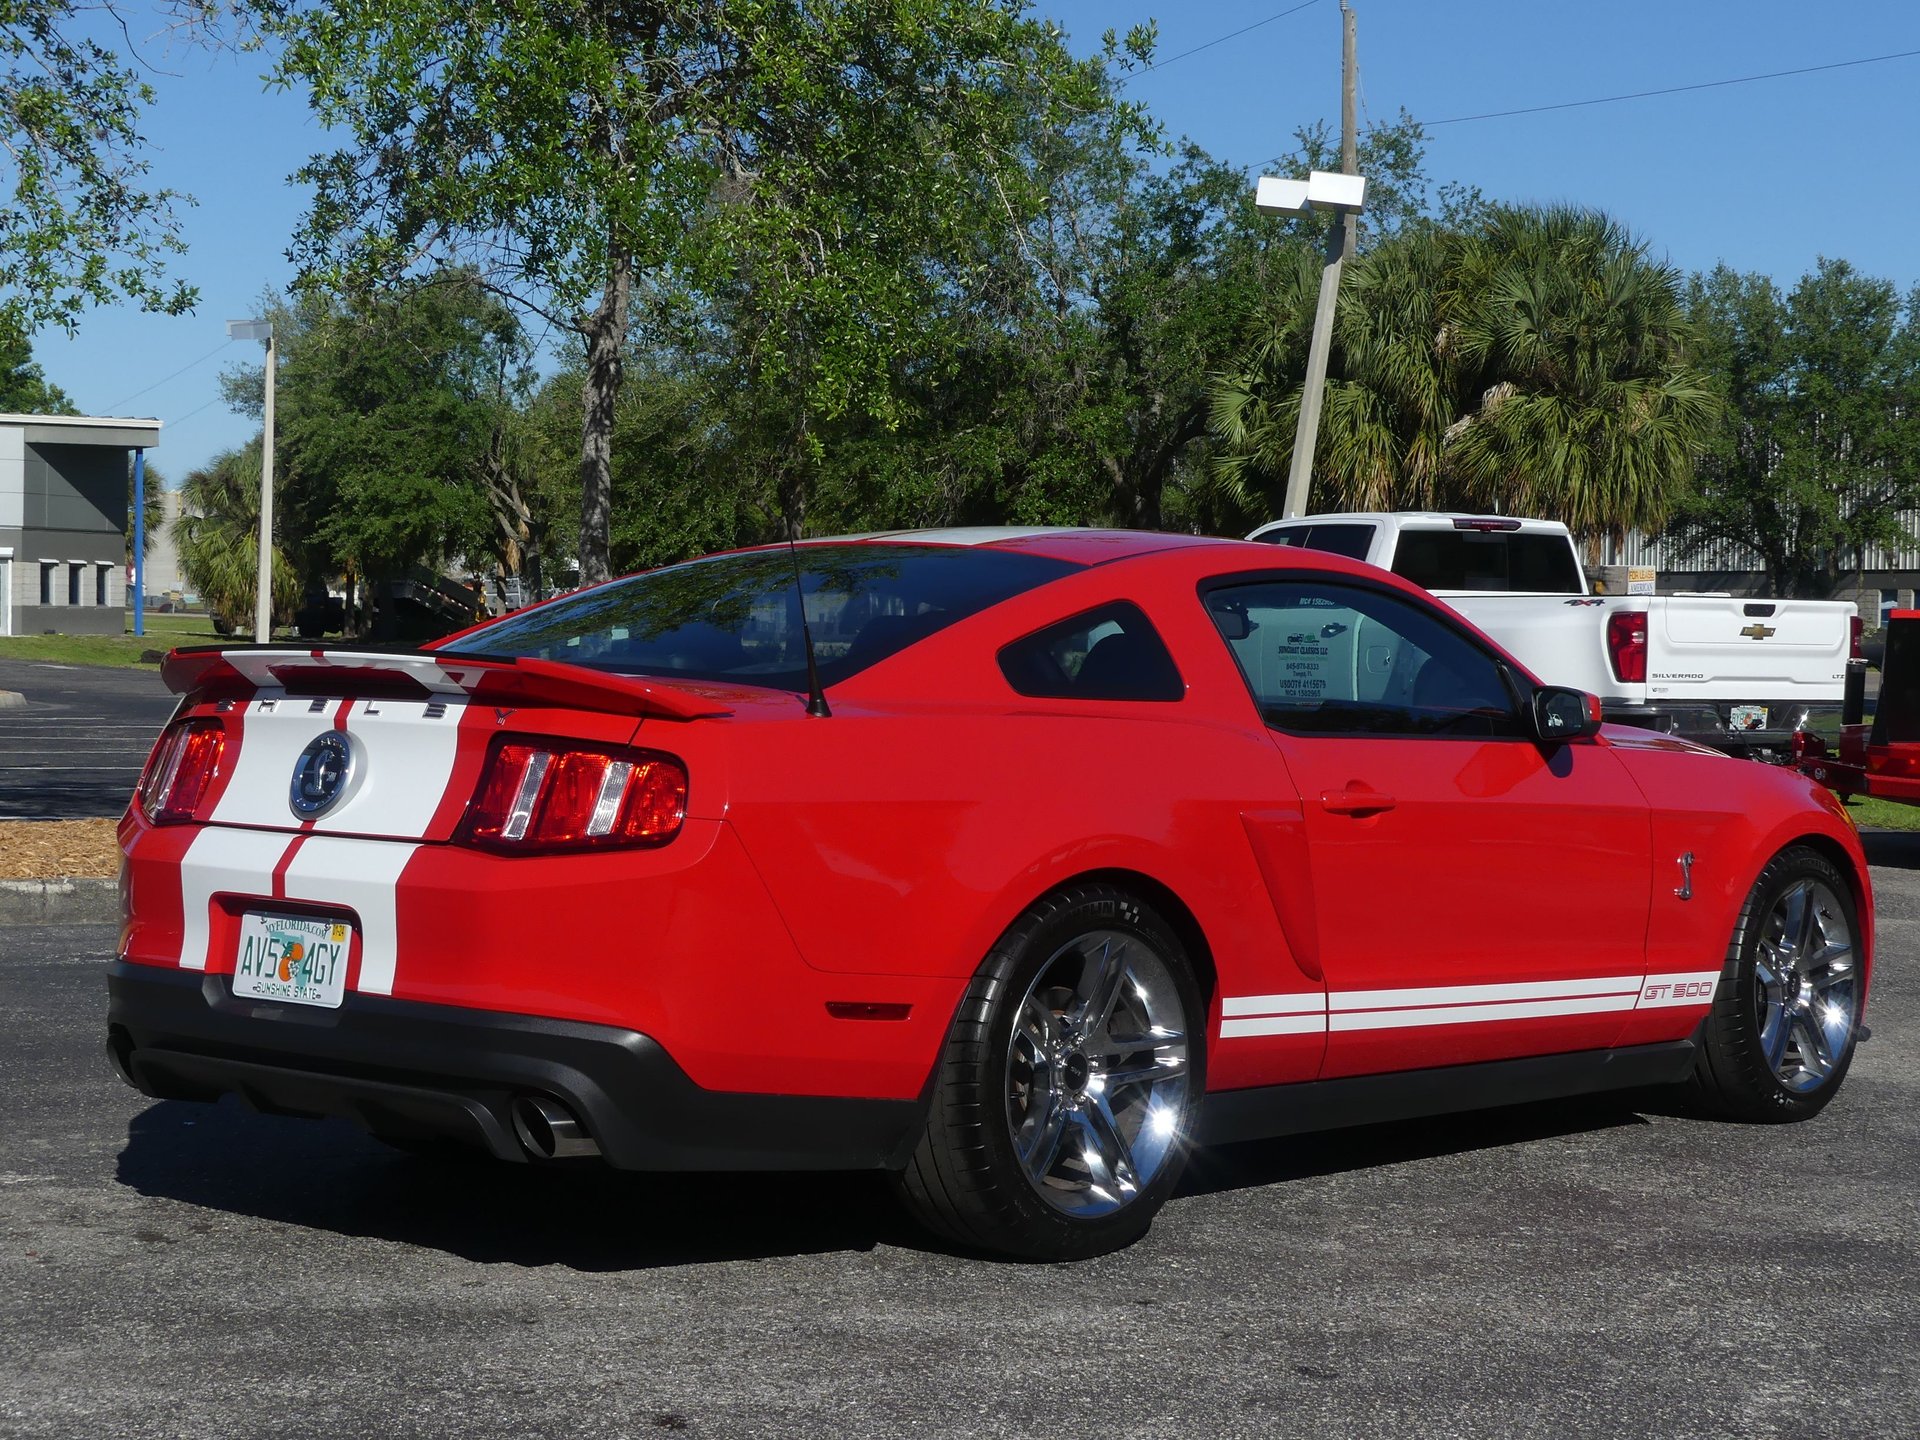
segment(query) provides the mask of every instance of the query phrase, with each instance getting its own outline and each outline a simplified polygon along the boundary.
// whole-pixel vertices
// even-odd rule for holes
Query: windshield
[[[808,689],[793,553],[780,549],[712,557],[631,577],[497,621],[444,646],[447,653],[554,660],[610,671],[743,683],[801,691]],[[801,583],[822,684],[837,683],[961,618],[1081,567],[1058,559],[980,547],[850,543],[802,545],[797,551]]]

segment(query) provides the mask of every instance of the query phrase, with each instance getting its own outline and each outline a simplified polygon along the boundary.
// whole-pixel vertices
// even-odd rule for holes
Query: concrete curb
[[[46,880],[0,880],[0,926],[25,925],[117,923],[121,917],[117,880],[102,878],[63,878]]]
[[[19,692],[0,690],[0,710],[24,707],[27,703],[25,696]]]

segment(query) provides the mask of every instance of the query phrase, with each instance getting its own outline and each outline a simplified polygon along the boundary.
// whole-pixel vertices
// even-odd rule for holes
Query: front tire
[[[1734,1119],[1762,1122],[1798,1121],[1819,1113],[1839,1089],[1853,1058],[1862,995],[1857,914],[1852,888],[1837,868],[1816,850],[1796,845],[1777,854],[1755,881],[1736,924],[1694,1072],[1695,1092],[1709,1110]]]
[[[1068,887],[1037,903],[995,945],[962,999],[937,1067],[928,1124],[898,1187],[907,1205],[930,1230],[966,1246],[1037,1260],[1078,1260],[1124,1247],[1143,1235],[1179,1179],[1204,1088],[1206,1011],[1184,947],[1166,922],[1139,898],[1113,885],[1089,883]]]

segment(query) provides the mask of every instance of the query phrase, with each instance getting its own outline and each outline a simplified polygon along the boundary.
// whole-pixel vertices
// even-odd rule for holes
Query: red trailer
[[[1800,769],[1842,795],[1866,795],[1920,805],[1920,610],[1894,610],[1888,618],[1881,668],[1882,682],[1872,723],[1864,723],[1864,662],[1849,667],[1843,724],[1835,747],[1821,737],[1805,731],[1795,737],[1794,747]]]

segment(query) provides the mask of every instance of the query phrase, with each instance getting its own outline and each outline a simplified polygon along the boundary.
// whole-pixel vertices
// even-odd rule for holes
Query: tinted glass
[[[806,666],[793,557],[784,549],[716,557],[642,574],[500,620],[445,646],[447,652],[549,659],[619,672],[738,682],[792,690],[807,689]],[[967,615],[1081,567],[1067,561],[984,548],[866,543],[801,545],[797,560],[822,684],[834,684]]]
[[[1584,579],[1565,536],[1511,532],[1482,532],[1451,530],[1402,530],[1392,565],[1393,571],[1425,589],[1580,594],[1585,593]]]
[[[1176,701],[1183,698],[1186,688],[1169,652],[1143,612],[1131,604],[1120,603],[1089,611],[1003,647],[998,660],[1010,684],[1019,694],[1041,697],[1134,701]]]
[[[1363,523],[1317,523],[1311,525],[1273,531],[1259,537],[1263,542],[1296,548],[1313,549],[1365,562],[1374,538],[1376,526]]]
[[[1438,615],[1393,595],[1330,581],[1300,580],[1225,586],[1207,592],[1203,598],[1268,724],[1295,734],[1515,738],[1525,734],[1511,693],[1495,661]]]

